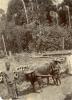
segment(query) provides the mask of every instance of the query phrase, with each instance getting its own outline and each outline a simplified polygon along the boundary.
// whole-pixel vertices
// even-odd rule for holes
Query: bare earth
[[[64,79],[62,79],[62,84],[59,86],[48,86],[42,89],[42,92],[38,93],[31,93],[24,96],[19,97],[19,99],[17,100],[64,100],[64,99],[66,95],[67,94],[72,93],[72,77],[70,76],[68,77],[67,77]]]
[[[64,100],[64,99],[66,95],[67,94],[72,93],[72,76],[68,76],[68,77],[62,79],[62,84],[59,86],[54,86],[50,85],[43,88],[42,87],[42,91],[38,93],[29,93],[25,95],[19,96],[17,100]],[[4,85],[2,84],[0,84],[0,94],[1,96],[5,96],[7,91]],[[9,99],[5,99],[3,100],[7,100]],[[69,100],[70,100],[70,99],[69,98]]]

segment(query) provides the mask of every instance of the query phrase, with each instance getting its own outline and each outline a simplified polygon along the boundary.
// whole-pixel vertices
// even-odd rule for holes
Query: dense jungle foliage
[[[72,22],[72,1],[70,0],[65,0],[61,3],[56,6],[51,0],[23,0],[25,1],[19,0],[11,0],[8,5],[7,13],[5,15],[5,13],[1,8],[0,10],[0,14],[2,14],[2,16],[0,18],[0,49],[4,49],[4,47],[2,39],[2,34],[4,37],[4,38],[6,46],[7,51],[17,52],[21,52],[25,51],[30,52],[34,51],[38,52],[58,50],[68,49],[72,49],[72,30],[71,26]]]

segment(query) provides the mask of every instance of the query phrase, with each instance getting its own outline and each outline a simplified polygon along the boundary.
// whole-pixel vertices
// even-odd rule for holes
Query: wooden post
[[[64,35],[62,38],[62,48],[64,51]]]
[[[4,51],[7,57],[7,52],[5,43],[4,36],[2,34],[2,39],[4,47]]]
[[[29,0],[31,4],[32,12],[33,10],[34,9],[32,0]]]
[[[36,0],[37,9],[39,9],[38,1]]]
[[[71,27],[71,21],[70,14],[70,10],[69,6],[65,5],[64,7],[66,7],[64,9],[66,10],[67,8],[68,15],[68,19],[70,29]]]
[[[57,27],[59,25],[59,21],[58,17],[59,19],[58,10],[58,5],[56,5],[57,10],[56,17],[57,23]]]
[[[68,11],[69,21],[69,26],[71,29],[71,22],[70,15],[70,11],[68,7]]]
[[[28,18],[26,6],[24,0],[20,0],[22,1],[25,12],[27,23],[28,25]]]

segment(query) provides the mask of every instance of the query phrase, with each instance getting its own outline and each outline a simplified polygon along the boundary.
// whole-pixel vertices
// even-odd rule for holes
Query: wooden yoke
[[[52,75],[35,75],[38,77],[46,78],[47,77],[52,77]]]

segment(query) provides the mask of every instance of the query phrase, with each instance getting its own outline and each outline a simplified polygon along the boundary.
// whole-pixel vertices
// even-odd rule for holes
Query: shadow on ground
[[[65,98],[63,99],[66,100],[72,100],[72,92],[71,94],[67,94]]]
[[[36,87],[35,90],[37,91],[33,91],[33,89],[31,85],[28,89],[22,91],[18,91],[18,95],[20,96],[29,94],[34,93],[39,93],[43,90],[42,89],[48,86],[54,86],[54,84],[53,83],[49,83],[49,85],[48,85],[45,83],[44,82],[42,88]]]

